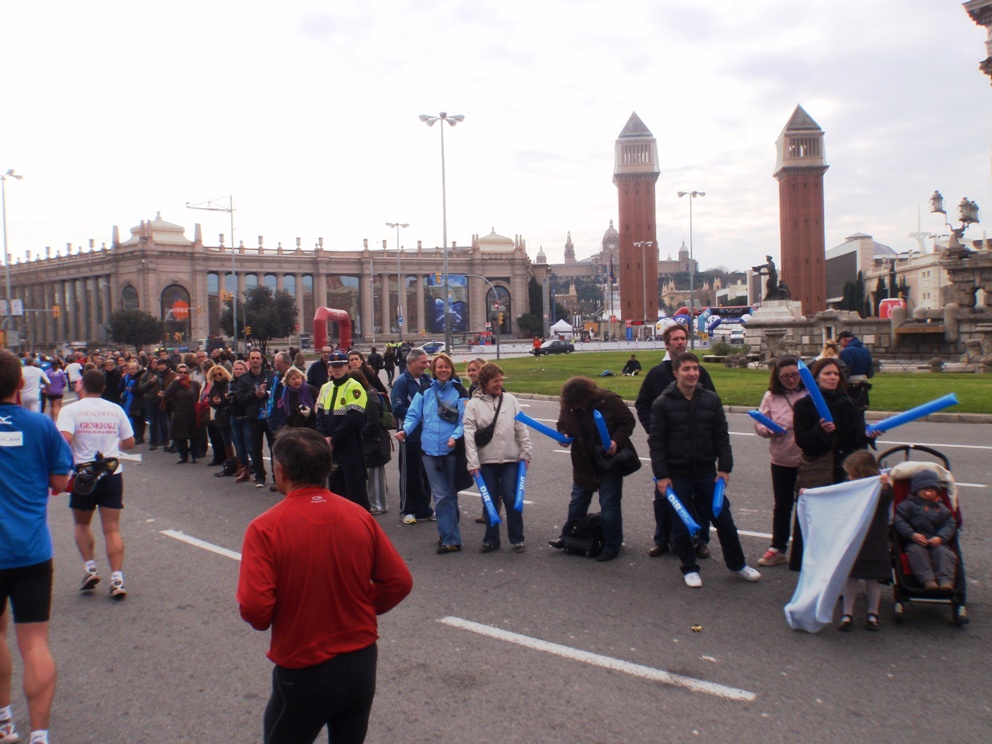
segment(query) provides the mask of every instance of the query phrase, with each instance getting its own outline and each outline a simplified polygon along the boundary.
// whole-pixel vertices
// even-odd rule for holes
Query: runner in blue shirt
[[[51,538],[47,523],[47,505],[50,487],[56,494],[67,488],[72,461],[71,451],[50,418],[17,405],[17,393],[23,384],[20,359],[8,350],[0,350],[0,676],[0,741],[17,741],[11,708],[10,692],[12,675],[11,653],[6,640],[9,614],[7,608],[9,598],[14,621],[16,638],[24,663],[25,694],[32,732],[31,743],[46,744],[56,677],[55,665],[48,646],[48,627],[50,614],[53,570]]]

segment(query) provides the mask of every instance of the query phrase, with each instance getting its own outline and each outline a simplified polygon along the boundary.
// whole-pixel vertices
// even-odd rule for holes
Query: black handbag
[[[632,442],[628,439],[626,444],[618,447],[616,452],[611,456],[606,455],[597,438],[595,443],[591,447],[597,468],[602,471],[617,473],[623,476],[629,475],[640,469],[641,465],[640,459]],[[583,435],[588,437],[580,419],[580,426],[583,431]]]
[[[593,447],[598,468],[605,471],[618,473],[622,476],[630,475],[640,469],[641,463],[639,456],[632,442],[629,439],[624,447],[618,447],[617,451],[612,457],[604,454],[601,447]]]
[[[460,417],[460,411],[458,405],[452,405],[442,401],[435,390],[435,396],[437,403],[438,416],[447,423],[452,424],[457,424]]]
[[[474,440],[477,447],[484,447],[491,441],[494,435],[497,421],[503,400],[503,395],[501,394],[498,401],[494,416],[491,422],[485,427],[476,431]]]

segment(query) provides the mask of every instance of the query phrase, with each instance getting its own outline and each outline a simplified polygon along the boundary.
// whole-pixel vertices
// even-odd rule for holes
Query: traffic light
[[[246,336],[250,336],[251,334],[251,330],[250,326],[247,326],[245,329],[245,334]]]
[[[60,306],[56,305],[53,305],[52,310],[52,314],[54,319],[59,319],[60,317]]]
[[[435,272],[435,281],[437,285],[441,285],[441,272]]]
[[[501,326],[502,325],[504,321],[504,314],[501,310],[498,314],[498,322]]]

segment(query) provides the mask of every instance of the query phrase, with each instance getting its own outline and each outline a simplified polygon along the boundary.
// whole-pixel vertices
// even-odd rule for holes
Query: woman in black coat
[[[599,388],[593,380],[583,377],[573,377],[562,386],[557,430],[572,438],[571,449],[573,483],[568,513],[569,520],[586,516],[593,494],[598,490],[604,541],[603,552],[597,557],[598,561],[608,561],[617,557],[623,540],[622,512],[621,507],[623,476],[612,470],[603,470],[596,464],[603,459],[594,448],[603,448],[592,411],[599,410],[605,421],[611,440],[610,456],[627,446],[636,424],[635,418],[623,400],[614,392]],[[565,545],[560,537],[549,544],[559,549]]]
[[[170,430],[179,452],[180,458],[177,464],[188,463],[191,453],[193,464],[198,462],[195,450],[191,451],[191,440],[195,439],[197,433],[196,406],[200,396],[200,383],[190,379],[189,368],[184,362],[176,366],[178,376],[165,391],[164,398],[171,405]]]
[[[839,361],[835,358],[821,358],[810,368],[833,419],[832,423],[822,419],[811,397],[807,396],[797,401],[794,406],[795,440],[802,452],[797,478],[797,490],[825,486],[843,482],[847,477],[843,467],[844,460],[853,452],[867,448],[871,439],[866,433],[864,415],[848,396]],[[797,518],[793,526],[793,545],[788,566],[794,571],[802,570],[802,537]]]

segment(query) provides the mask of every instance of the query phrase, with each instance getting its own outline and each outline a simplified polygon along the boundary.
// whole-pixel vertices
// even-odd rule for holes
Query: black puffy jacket
[[[672,382],[652,404],[649,443],[653,474],[658,480],[677,475],[700,475],[714,472],[714,463],[720,472],[732,472],[733,462],[727,421],[720,398],[717,394],[697,385],[692,398],[687,400],[676,384]]]

